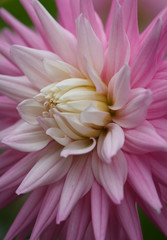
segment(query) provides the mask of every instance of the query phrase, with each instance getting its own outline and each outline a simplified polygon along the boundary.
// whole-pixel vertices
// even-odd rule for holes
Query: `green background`
[[[25,199],[25,197],[23,197],[11,204],[2,210],[0,212],[0,240],[3,239],[4,236],[12,222],[17,214]],[[0,7],[3,7],[11,12],[16,18],[20,20],[27,25],[31,26],[33,24],[32,23],[29,18],[25,11],[22,7],[18,0],[0,0]],[[162,233],[156,228],[144,214],[140,209],[139,211],[144,239],[145,240],[164,240],[166,239]],[[56,8],[53,0],[41,0],[42,4],[46,7],[51,14],[56,17]],[[4,22],[0,19],[0,29],[1,29],[6,26]],[[141,25],[143,23],[143,19],[141,18],[142,14],[140,14],[139,24]]]

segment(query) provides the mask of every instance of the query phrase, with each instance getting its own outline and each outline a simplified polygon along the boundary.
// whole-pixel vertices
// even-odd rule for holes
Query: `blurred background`
[[[167,4],[167,0],[156,0],[157,2],[156,4],[152,4],[154,0],[139,0],[140,4],[139,5],[139,9],[138,16],[140,31],[142,31],[148,24],[155,15]],[[3,240],[5,234],[9,228],[26,198],[26,195],[0,211],[0,240]],[[32,23],[28,17],[25,11],[19,2],[19,0],[0,0],[0,7],[3,7],[13,14],[15,17],[28,26],[32,26]],[[139,208],[139,212],[144,239],[145,240],[163,240],[167,239],[163,235],[150,221]],[[40,1],[54,17],[57,17],[57,12],[54,0],[42,0]],[[109,10],[110,0],[101,0],[101,6],[95,6],[100,8],[102,10],[101,15],[105,22],[107,9]],[[0,18],[0,27],[1,31],[4,27],[7,27],[4,22]],[[105,2],[105,7],[104,5]]]

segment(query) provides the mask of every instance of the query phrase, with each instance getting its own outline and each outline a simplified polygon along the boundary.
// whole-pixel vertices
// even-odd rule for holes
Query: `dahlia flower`
[[[137,204],[167,237],[167,211],[166,207],[167,199],[167,94],[167,61],[165,57],[167,46],[167,8],[159,14],[143,33],[139,34],[137,20],[137,0],[113,0],[105,29],[90,0],[57,0],[60,24],[53,18],[37,0],[20,0],[35,25],[37,31],[30,29],[19,22],[4,9],[0,10],[1,17],[14,31],[4,30],[3,34],[6,41],[1,43],[0,52],[5,58],[0,58],[1,63],[0,88],[1,129],[0,134],[1,143],[0,147],[6,151],[0,155],[0,187],[1,193],[0,204],[1,208],[13,201],[23,194],[30,193],[7,234],[4,240],[25,239],[31,231],[30,240],[45,239],[90,240],[141,240],[142,236],[137,209]]]

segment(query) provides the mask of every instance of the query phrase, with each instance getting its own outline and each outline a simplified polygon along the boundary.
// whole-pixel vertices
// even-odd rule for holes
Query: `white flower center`
[[[110,110],[107,103],[107,97],[101,93],[97,93],[94,85],[91,81],[87,79],[75,78],[71,78],[62,81],[58,83],[53,83],[42,89],[40,94],[34,98],[38,101],[43,104],[45,110],[42,112],[43,117],[49,118],[53,118],[55,121],[55,125],[58,130],[56,134],[62,135],[60,136],[72,140],[76,140],[83,139],[89,137],[98,137],[101,131],[106,125],[107,123],[111,122],[111,117]]]

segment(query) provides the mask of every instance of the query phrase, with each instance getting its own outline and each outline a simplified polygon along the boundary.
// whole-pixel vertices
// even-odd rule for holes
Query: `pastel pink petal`
[[[54,60],[59,60],[60,58],[52,52],[30,48],[25,47],[17,45],[15,45],[11,47],[11,55],[14,61],[20,68],[24,73],[30,80],[35,87],[40,90],[42,88],[51,83],[52,83],[52,79],[47,75],[43,66],[43,62],[44,58],[46,58]]]
[[[78,46],[78,54],[79,66],[81,70],[83,73],[87,73],[85,62],[84,58],[85,58],[89,65],[100,75],[102,71],[104,63],[104,58],[103,47],[100,41],[97,37],[92,28],[88,20],[81,15],[77,18],[76,22]],[[98,52],[97,50],[98,48]]]
[[[37,94],[37,92],[33,87],[26,77],[25,76],[19,77],[8,76],[4,75],[0,75],[0,93],[1,93],[12,99],[17,102],[19,102],[25,99],[25,98],[29,98]]]
[[[0,141],[2,141],[2,139],[9,135],[10,133],[11,135],[11,131],[12,132],[20,126],[20,124],[23,124],[23,121],[22,120],[18,120],[17,122],[12,123],[12,124],[11,126],[11,121],[9,125],[7,123],[7,125],[1,121],[1,124],[4,126],[6,127],[1,129],[3,130],[0,131]],[[5,121],[6,123],[6,118]]]
[[[74,208],[69,218],[69,222],[68,224],[66,238],[67,240],[76,239],[83,239],[83,237],[84,235],[91,218],[90,213],[90,200],[88,196],[86,196],[80,200]]]
[[[97,36],[104,45],[105,43],[105,36],[104,32],[103,25],[100,18],[99,18],[94,9],[93,3],[92,0],[80,0],[80,11],[83,15],[90,23],[93,30],[96,34]]]
[[[138,126],[140,124],[146,119],[147,111],[147,110],[149,106],[152,101],[152,97],[151,92],[150,90],[146,90],[141,88],[139,88],[131,90],[130,98],[128,102],[122,109],[118,111],[117,115],[112,117],[113,121],[118,124],[122,127],[127,128],[134,128]]]
[[[158,118],[160,119],[156,119],[149,121],[154,127],[157,133],[163,138],[167,141],[167,119],[165,118]]]
[[[106,94],[107,92],[107,87],[103,81],[102,81],[100,77],[97,73],[97,72],[94,71],[93,67],[91,67],[91,64],[90,66],[86,60],[86,65],[88,73],[90,78],[94,84],[96,88],[96,92],[99,93]]]
[[[44,152],[43,154],[37,162],[31,169],[26,176],[17,190],[17,194],[20,194],[28,192],[40,186],[46,185],[55,182],[64,177],[64,176],[68,171],[70,167],[72,162],[72,158],[64,159],[60,157],[60,150],[55,150],[56,147],[57,149],[57,145],[53,142]]]
[[[7,189],[12,185],[10,184],[14,184],[14,186],[17,186],[17,182],[19,185],[20,183],[23,179],[23,178],[27,173],[33,166],[39,158],[37,153],[32,153],[28,154],[20,160],[16,162],[13,166],[0,177],[0,189]]]
[[[42,49],[51,50],[51,48],[49,44],[48,43],[47,37],[42,26],[38,17],[33,7],[32,2],[31,0],[20,0],[21,3],[28,14],[34,25],[41,35],[45,44],[44,45]]]
[[[153,99],[153,101],[148,110],[148,119],[153,119],[162,117],[166,115],[167,115],[167,109],[166,111],[167,101],[167,82],[166,80],[162,80],[156,79],[158,80],[154,80],[150,86],[152,91]],[[165,76],[164,77],[165,79]]]
[[[57,125],[54,119],[49,117],[47,118],[48,117],[44,117],[38,116],[37,119],[41,127],[46,131],[50,128],[54,128],[58,126]]]
[[[118,2],[116,2],[116,5],[113,18],[110,35],[109,41],[109,45],[106,52],[106,56],[104,70],[104,76],[105,74],[107,83],[111,78],[111,77],[115,75],[121,68],[124,64],[129,62],[130,53],[129,42],[126,35],[123,22],[122,9]]]
[[[160,152],[153,154],[150,156],[149,154],[150,164],[152,169],[153,175],[155,175],[158,180],[166,186],[167,186],[167,173],[166,175],[167,169],[167,160],[166,162],[167,154],[165,153],[158,153]]]
[[[139,38],[138,21],[138,12],[137,14],[138,6],[138,1],[136,0],[124,0],[122,5],[123,19],[124,24],[125,28],[125,31],[128,37],[130,43],[131,51],[131,59],[132,59],[136,52],[136,49]]]
[[[10,44],[9,44],[5,42],[1,42],[0,40],[0,52],[10,63],[14,65],[18,71],[18,76],[23,74],[22,73],[21,71],[13,61],[10,55]]]
[[[56,21],[45,9],[38,1],[34,0],[33,3],[35,9],[43,27],[47,36],[49,42],[56,53],[65,61],[75,66],[77,66],[76,55],[76,39],[73,34],[72,34],[58,23]]]
[[[124,149],[129,152],[140,154],[150,152],[163,151],[167,151],[167,142],[157,133],[155,129],[148,121],[144,121],[140,126],[135,129],[127,130],[125,130],[125,142]]]
[[[93,138],[88,138],[90,139],[78,140],[74,141],[70,143],[66,146],[65,146],[61,152],[61,156],[66,158],[67,157],[70,155],[79,155],[87,153],[91,151],[95,148],[96,144],[96,140]]]
[[[59,128],[49,128],[46,132],[46,134],[53,138],[54,140],[64,146],[68,145],[71,141],[71,139],[67,136],[65,135],[63,131]]]
[[[45,111],[45,110],[42,104],[38,102],[33,99],[29,99],[22,101],[18,106],[17,108],[19,112],[22,119],[28,123],[35,125],[38,124],[37,117],[38,116],[42,115],[42,112]]]
[[[0,96],[0,109],[3,119],[4,117],[8,117],[14,119],[16,119],[16,121],[19,117],[18,113],[16,109],[17,103],[5,96]]]
[[[92,171],[91,168],[91,164],[90,160],[88,156],[80,156],[80,159],[74,159],[74,161],[72,167],[68,173],[67,177],[66,178],[62,193],[60,200],[57,218],[57,223],[59,223],[67,218],[70,213],[72,209],[78,201],[81,198],[89,191],[92,185],[93,179]]]
[[[117,206],[117,209],[118,217],[121,223],[128,236],[128,239],[131,240],[142,240],[142,234],[141,230],[139,217],[138,214],[136,201],[132,193],[131,189],[125,188],[125,193],[124,198],[121,203],[121,204]]]
[[[0,8],[0,15],[3,20],[13,29],[14,29],[23,40],[26,43],[24,44],[30,47],[39,49],[39,46],[41,49],[45,49],[45,46],[42,40],[39,36],[38,34],[37,34],[32,30],[23,24],[12,16],[9,12],[2,8],[1,10]]]
[[[35,240],[39,238],[41,234],[52,222],[55,218],[57,213],[57,207],[58,203],[61,193],[63,185],[63,181],[56,183],[49,186],[42,202],[34,227],[31,235],[30,240]]]
[[[22,45],[26,45],[26,44],[19,34],[15,33],[17,32],[12,32],[14,31],[7,29],[9,28],[4,28],[2,31],[4,37],[7,42],[10,42],[8,43],[13,45],[14,44]]]
[[[32,126],[26,123],[23,123],[22,125],[17,128],[17,129],[10,133],[7,137],[3,138],[2,142],[7,145],[13,148],[21,151],[30,152],[41,150],[43,148],[49,143],[51,139],[45,133],[40,127]]]
[[[157,50],[161,33],[162,24],[161,19],[158,19],[147,38],[143,41],[142,46],[138,52],[137,56],[136,56],[131,65],[131,71],[132,69],[131,76],[131,81],[133,88],[139,87],[146,87],[152,78],[156,71],[156,67],[157,61],[156,56],[157,58]],[[145,63],[143,65],[143,59],[145,59]]]
[[[151,172],[151,168],[148,161],[147,156],[143,155],[141,156],[143,157],[139,157],[135,155],[130,155],[126,154],[126,156],[128,163],[128,177],[129,177],[128,181],[133,188],[136,193],[153,208],[159,212],[160,212],[162,206],[155,187]]]
[[[7,171],[7,169],[18,161],[23,157],[25,156],[25,153],[22,153],[22,152],[11,149],[9,150],[8,150],[3,153],[1,153],[0,158],[0,174],[1,174]]]
[[[95,181],[94,183],[91,190],[91,203],[92,217],[92,221],[94,232],[94,233],[96,240],[103,240],[105,239],[108,222],[109,217],[110,205],[110,201],[104,190],[103,190],[101,186],[99,186]]]
[[[111,106],[110,107],[111,110],[117,110],[123,107],[127,102],[129,98],[130,90],[130,69],[128,65],[124,65],[120,70],[120,71],[113,76],[110,81],[108,87],[108,101],[109,101]]]
[[[73,17],[72,10],[70,3],[70,0],[55,0],[58,8],[59,18],[60,21],[63,26],[70,31],[70,32],[75,33],[75,22]]]
[[[41,188],[43,189],[39,189],[31,193],[31,194],[26,201],[15,219],[7,234],[4,239],[5,240],[11,240],[19,233],[31,223],[36,217],[38,213],[39,209],[41,205],[41,199],[42,199],[45,192],[45,189]]]
[[[123,189],[127,176],[127,165],[126,160],[123,153],[119,151],[116,156],[113,157],[111,163],[109,164],[104,163],[96,156],[93,157],[93,166],[92,164],[94,174],[97,181],[102,185],[106,192],[114,203],[119,205],[124,196]]]
[[[6,59],[4,58],[0,58],[0,66],[1,66],[0,70],[0,74],[8,75],[13,76],[18,76],[23,75],[19,72],[21,71],[17,69],[19,68],[17,68],[10,62]]]
[[[117,125],[113,123],[111,123],[107,125],[108,129],[106,133],[101,133],[99,137],[98,142],[97,148],[98,154],[101,160],[102,160],[106,163],[111,163],[113,155],[114,157],[122,147],[124,144],[124,133],[122,129]]]

